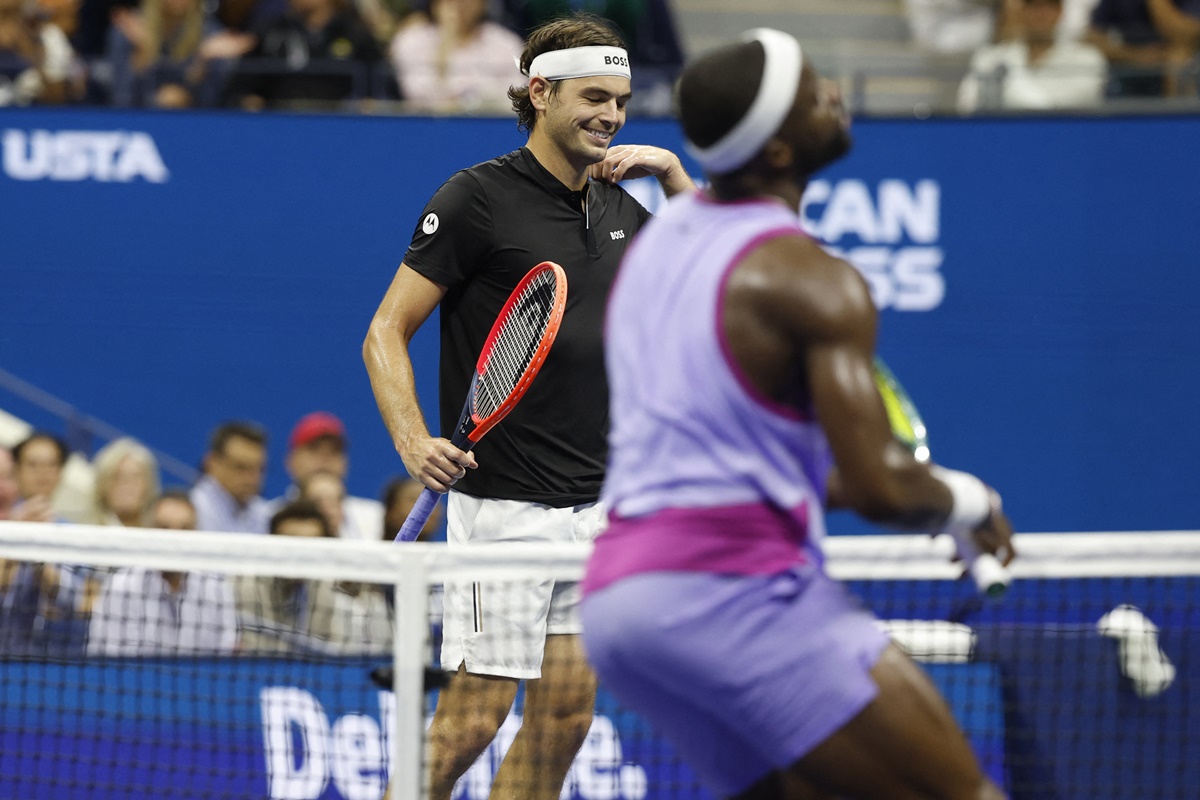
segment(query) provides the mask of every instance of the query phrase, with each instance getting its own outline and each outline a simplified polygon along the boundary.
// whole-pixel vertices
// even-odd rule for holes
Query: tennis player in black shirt
[[[364,346],[364,357],[381,414],[409,473],[426,486],[449,494],[447,516],[449,544],[514,541],[590,541],[604,524],[604,509],[597,504],[607,455],[608,394],[602,349],[602,322],[606,298],[622,254],[650,215],[617,182],[654,175],[668,195],[695,188],[675,154],[656,147],[610,145],[624,123],[630,88],[628,57],[620,36],[598,16],[578,15],[544,24],[529,35],[519,63],[529,82],[508,92],[529,141],[522,149],[456,173],[436,192],[423,211],[405,258],[373,319]],[[591,724],[596,683],[579,644],[578,586],[560,583],[479,583],[446,586],[442,666],[458,674],[440,696],[430,732],[431,799],[448,800],[455,782],[493,739],[510,710],[520,681],[527,680],[523,724],[494,779],[491,797],[556,800],[571,763]],[[545,259],[561,264],[568,276],[568,305],[557,340],[534,384],[515,409],[468,454],[448,441],[486,335],[509,293],[528,270]],[[439,304],[441,329],[440,408],[442,436],[431,435],[417,403],[408,345],[417,330]]]

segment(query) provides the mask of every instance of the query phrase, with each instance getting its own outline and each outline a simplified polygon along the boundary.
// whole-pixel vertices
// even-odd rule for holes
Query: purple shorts
[[[814,564],[803,564],[776,575],[747,577],[675,572],[647,573],[625,578],[584,598],[582,606],[583,640],[587,654],[606,689],[662,733],[717,797],[737,795],[774,770],[787,768],[852,719],[876,696],[877,688],[869,673],[890,640],[851,594]]]

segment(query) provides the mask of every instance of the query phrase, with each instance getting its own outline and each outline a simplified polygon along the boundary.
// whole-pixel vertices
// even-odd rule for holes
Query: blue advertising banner
[[[268,495],[282,492],[284,439],[298,417],[320,407],[343,416],[352,439],[350,489],[375,496],[387,478],[403,471],[376,411],[359,352],[369,320],[402,258],[425,201],[453,171],[520,146],[524,140],[512,120],[343,117],[3,109],[0,113],[0,303],[0,367],[190,463],[198,463],[210,428],[226,418],[254,418],[274,433]],[[862,269],[882,310],[880,349],[927,418],[935,460],[980,473],[999,488],[1020,531],[1192,529],[1198,519],[1189,492],[1200,431],[1191,421],[1200,352],[1200,226],[1190,224],[1196,174],[1200,176],[1200,117],[862,121],[853,154],[812,182],[801,212],[810,230]],[[428,323],[413,346],[420,398],[431,422],[436,416],[436,328]],[[632,120],[620,138],[680,149],[679,132],[670,121]],[[0,406],[39,425],[61,424],[18,399],[0,396]],[[650,207],[660,201],[652,182],[633,189]],[[867,526],[839,516],[834,532],[862,532]]]
[[[53,797],[65,800],[110,800],[172,796],[185,789],[187,796],[289,800],[380,800],[390,772],[390,735],[397,721],[394,695],[370,686],[365,662],[305,665],[270,659],[226,658],[222,659],[134,659],[87,663],[0,662],[0,797]],[[711,800],[691,771],[641,719],[621,708],[602,690],[593,724],[565,782],[562,800]],[[934,665],[932,669],[992,773],[1002,780],[1003,731],[996,670],[990,665]],[[493,742],[457,784],[454,800],[486,800],[494,774],[521,724],[520,700]]]

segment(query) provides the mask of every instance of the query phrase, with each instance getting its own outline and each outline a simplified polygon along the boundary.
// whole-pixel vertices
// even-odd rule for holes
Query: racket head
[[[464,411],[474,427],[467,435],[468,441],[475,442],[507,415],[528,389],[543,365],[560,327],[566,306],[567,282],[565,271],[556,262],[544,261],[532,268],[516,286],[498,315],[480,352]]]
[[[931,459],[926,427],[915,405],[908,394],[895,376],[882,359],[876,356],[873,365],[873,377],[887,414],[890,427],[895,438],[907,447],[918,462],[926,463]]]

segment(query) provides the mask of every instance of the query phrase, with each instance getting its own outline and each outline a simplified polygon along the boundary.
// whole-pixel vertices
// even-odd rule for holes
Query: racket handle
[[[1011,575],[1008,570],[994,555],[980,551],[973,540],[969,530],[955,529],[950,531],[958,553],[981,594],[991,597],[1000,597],[1006,592],[1011,580]]]
[[[435,507],[441,495],[430,488],[425,488],[413,506],[395,538],[394,542],[410,542],[415,540]]]

